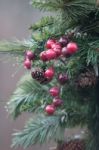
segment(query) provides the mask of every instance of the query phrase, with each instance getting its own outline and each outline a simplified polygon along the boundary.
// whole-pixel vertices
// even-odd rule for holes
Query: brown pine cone
[[[91,87],[95,85],[96,83],[97,78],[96,77],[94,72],[90,71],[86,71],[85,73],[81,73],[78,77],[77,81],[76,82],[78,86],[82,88]]]
[[[77,139],[75,140],[74,140],[67,142],[60,146],[58,146],[57,150],[85,150],[85,142],[82,140]]]
[[[44,75],[44,70],[43,70],[39,68],[36,69],[31,72],[31,74],[32,78],[39,82],[41,84],[45,84],[49,82],[49,81]]]

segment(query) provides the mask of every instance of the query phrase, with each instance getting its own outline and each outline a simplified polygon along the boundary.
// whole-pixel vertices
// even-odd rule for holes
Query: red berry
[[[62,50],[62,55],[67,58],[71,56],[71,54],[68,50],[67,47],[64,47]]]
[[[32,67],[31,62],[29,59],[28,60],[27,58],[24,62],[24,67],[27,69],[31,69],[31,65]]]
[[[54,98],[53,101],[54,106],[57,107],[62,105],[63,104],[63,100],[59,98]]]
[[[62,49],[61,44],[57,42],[57,43],[52,44],[51,48],[53,49],[56,48]]]
[[[46,51],[46,56],[48,60],[55,59],[56,58],[56,54],[55,51],[54,51],[51,49],[50,49]]]
[[[55,111],[55,107],[52,105],[47,105],[45,109],[45,112],[49,115],[53,115]]]
[[[58,96],[59,96],[60,91],[59,87],[54,87],[52,88],[51,88],[49,92],[51,96],[55,97]]]
[[[52,44],[56,43],[56,40],[52,39],[49,39],[46,44],[46,48],[49,49],[51,48]]]
[[[47,61],[48,59],[47,58],[46,51],[44,51],[40,53],[40,59],[43,61]]]
[[[52,79],[55,73],[53,68],[50,68],[46,70],[44,74],[44,76],[48,79]]]
[[[33,60],[35,58],[35,54],[31,51],[29,49],[26,53],[26,57],[30,60]]]
[[[60,44],[53,44],[53,49],[55,52],[57,57],[59,57],[61,54],[62,46],[61,48]]]
[[[65,74],[60,73],[62,74],[59,74],[58,80],[60,84],[64,85],[66,82],[67,84],[68,78],[67,74],[63,73]]]
[[[56,57],[59,57],[61,54],[61,49],[60,49],[55,48],[53,49],[56,54]]]
[[[63,48],[64,47],[67,46],[67,45],[69,41],[68,37],[66,36],[64,36],[60,38],[59,42]]]
[[[69,42],[71,43],[67,44],[67,51],[71,54],[72,54],[76,53],[78,49],[78,45],[74,42]]]

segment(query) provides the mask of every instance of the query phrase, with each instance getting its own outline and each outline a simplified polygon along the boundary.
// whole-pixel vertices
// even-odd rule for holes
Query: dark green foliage
[[[90,135],[89,140],[88,146],[88,150],[98,150],[99,148],[99,129],[98,131],[99,127],[99,78],[96,86],[94,90],[94,95],[93,93],[94,102],[93,100],[90,104],[89,110],[87,111],[89,111],[88,116],[89,117],[88,120],[88,127],[89,131],[90,131],[92,132],[88,135]]]
[[[95,36],[95,35],[98,36],[99,32],[99,9],[97,8],[95,9],[89,13],[85,18],[84,16],[81,20],[80,18],[78,22],[79,23],[80,29],[82,32],[86,32],[91,34]]]

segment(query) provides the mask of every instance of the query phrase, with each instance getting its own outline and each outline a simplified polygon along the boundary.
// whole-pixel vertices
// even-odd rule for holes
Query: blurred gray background
[[[4,107],[5,107],[6,103],[9,99],[11,95],[16,87],[16,84],[24,72],[24,70],[22,67],[17,74],[13,77],[12,76],[16,71],[16,69],[20,66],[14,65],[16,63],[14,59],[13,61],[11,56],[9,59],[8,56],[0,55],[0,150],[12,150],[10,146],[11,144],[11,134],[12,134],[14,129],[22,129],[26,121],[27,120],[28,120],[30,116],[29,114],[25,114],[21,116],[15,121],[14,122],[10,116],[9,116]],[[11,40],[16,38],[22,40],[29,37],[31,33],[28,29],[30,26],[30,25],[39,20],[44,13],[42,13],[38,11],[33,9],[31,5],[28,3],[31,1],[27,0],[0,0],[0,40],[5,40],[3,39],[10,40]],[[39,150],[37,149],[45,150],[43,149],[48,150],[49,148],[49,146],[43,145],[45,146],[39,148],[39,146],[34,146],[31,148],[28,149],[30,150]],[[23,148],[19,148],[16,150],[23,150]]]

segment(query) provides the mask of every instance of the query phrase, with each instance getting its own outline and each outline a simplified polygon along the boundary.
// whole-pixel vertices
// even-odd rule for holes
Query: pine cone
[[[45,79],[44,72],[42,69],[38,68],[33,71],[31,73],[32,78],[39,82],[41,84],[45,84],[49,82],[49,81],[46,77]]]
[[[78,77],[77,81],[77,85],[82,88],[91,87],[95,85],[96,83],[96,77],[94,72],[88,71],[84,73],[81,73]]]
[[[74,140],[64,143],[63,145],[59,146],[57,150],[85,150],[85,142],[82,140],[76,139],[78,140]]]

